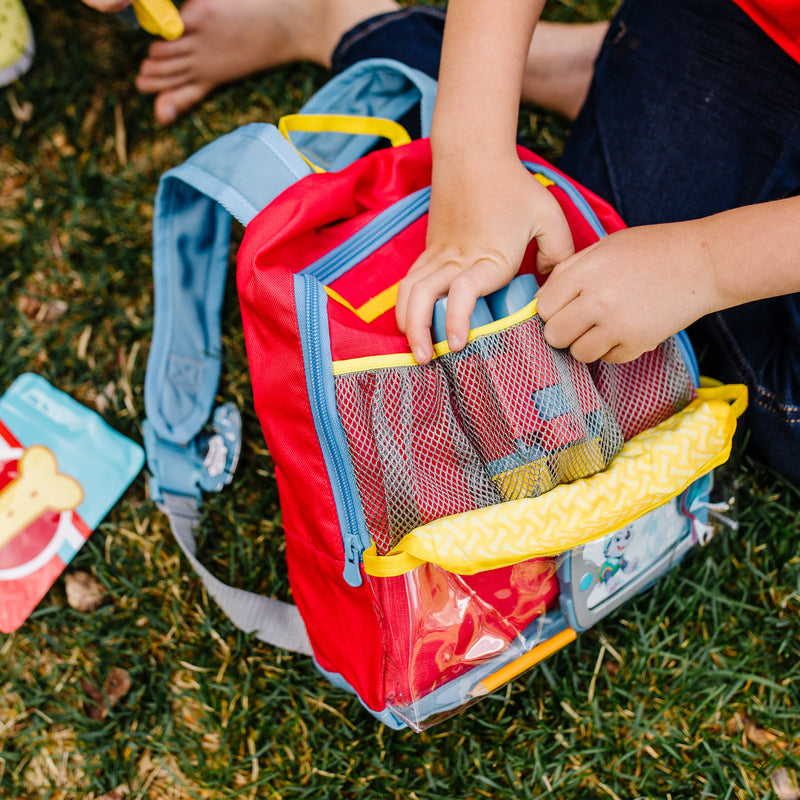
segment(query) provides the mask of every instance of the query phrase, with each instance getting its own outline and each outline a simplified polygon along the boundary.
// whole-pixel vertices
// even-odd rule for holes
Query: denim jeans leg
[[[372,58],[391,58],[422,71],[434,78],[438,78],[438,73],[445,14],[441,9],[422,7],[409,7],[398,11],[379,15],[362,22],[346,33],[337,46],[332,57],[332,70],[334,74],[361,60]]]
[[[408,7],[396,12],[378,15],[363,22],[344,34],[332,56],[332,73],[336,74],[359,61],[372,58],[391,58],[421,71],[437,80],[438,74],[445,14],[441,9],[421,7]],[[419,138],[421,134],[418,109],[412,109],[398,121],[407,131],[412,138]]]
[[[783,52],[730,0],[626,0],[613,20],[596,65],[595,77],[587,101],[576,121],[559,167],[613,204],[630,226],[704,217],[729,208],[800,194],[800,65]],[[767,464],[800,485],[800,302],[795,295],[747,304],[709,316],[692,327],[690,334],[706,374],[726,381],[747,383],[751,402],[746,417],[752,451]]]

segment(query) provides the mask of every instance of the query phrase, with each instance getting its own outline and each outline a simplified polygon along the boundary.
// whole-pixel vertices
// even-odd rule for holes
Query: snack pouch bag
[[[35,374],[24,374],[16,379],[0,399],[0,631],[8,633],[17,629],[31,613],[110,509],[141,470],[145,454],[141,447],[108,426],[98,414],[82,405]]]

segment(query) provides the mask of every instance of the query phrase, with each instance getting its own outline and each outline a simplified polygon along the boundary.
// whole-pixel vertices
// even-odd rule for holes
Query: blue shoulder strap
[[[221,314],[229,253],[232,217],[245,225],[285,189],[312,171],[294,147],[299,145],[310,154],[311,160],[339,170],[371,148],[370,136],[348,137],[337,134],[298,134],[298,141],[291,145],[272,124],[253,123],[220,138],[162,176],[156,196],[153,222],[154,330],[145,379],[146,418],[143,433],[151,479],[151,495],[168,516],[177,541],[209,591],[234,624],[273,645],[311,655],[311,649],[302,619],[294,606],[223,584],[196,558],[194,535],[203,491],[216,491],[232,480],[241,441],[241,418],[233,403],[214,408],[221,368]],[[369,115],[397,120],[419,103],[422,133],[429,134],[436,84],[431,78],[398,62],[380,59],[358,63],[334,78],[301,109],[301,113]]]
[[[148,422],[159,439],[172,444],[185,445],[193,440],[211,416],[220,373],[220,320],[228,258],[232,215],[245,225],[283,190],[311,171],[294,148],[304,151],[313,162],[339,170],[359,157],[375,143],[372,137],[330,133],[296,133],[290,145],[272,125],[252,123],[218,139],[161,177],[156,197],[153,230],[153,262],[155,293],[154,332],[145,381],[145,403]],[[391,59],[373,59],[357,63],[331,80],[311,98],[299,113],[363,115],[397,120],[419,103],[422,134],[429,134],[437,83],[427,75]],[[182,484],[168,488],[181,491],[192,488]]]
[[[156,197],[153,227],[154,331],[145,380],[145,403],[148,422],[160,439],[181,446],[192,441],[211,416],[219,380],[221,339],[220,319],[229,254],[232,216],[246,225],[273,198],[311,170],[273,125],[253,123],[221,137],[161,177]],[[174,490],[188,487],[170,486]]]
[[[195,537],[202,490],[218,490],[232,479],[241,444],[241,417],[232,403],[213,410],[221,367],[221,312],[229,253],[232,216],[246,225],[273,198],[311,170],[272,124],[250,124],[220,138],[162,176],[156,197],[153,230],[153,261],[155,300],[153,338],[146,372],[144,440],[151,474],[151,495],[168,517],[173,533],[185,555],[216,602],[236,625],[268,643],[311,655],[311,649],[300,613],[290,604],[232,587],[217,579],[196,556]],[[202,431],[210,419],[211,431]]]

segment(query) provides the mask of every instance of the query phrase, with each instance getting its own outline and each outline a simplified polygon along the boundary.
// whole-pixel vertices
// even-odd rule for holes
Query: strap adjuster
[[[201,499],[202,492],[217,492],[231,482],[240,456],[242,437],[242,422],[239,410],[233,403],[226,403],[215,408],[208,429],[202,431],[192,440],[186,444],[169,442],[159,437],[148,420],[143,422],[143,435],[148,465],[151,474],[150,489],[152,499],[156,502],[163,502],[163,491]]]

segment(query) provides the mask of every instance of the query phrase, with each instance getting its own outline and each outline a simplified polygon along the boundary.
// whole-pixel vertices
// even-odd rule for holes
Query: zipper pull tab
[[[345,582],[350,586],[356,588],[362,584],[363,580],[360,567],[362,550],[356,536],[348,534],[345,540],[345,565],[343,575]]]

